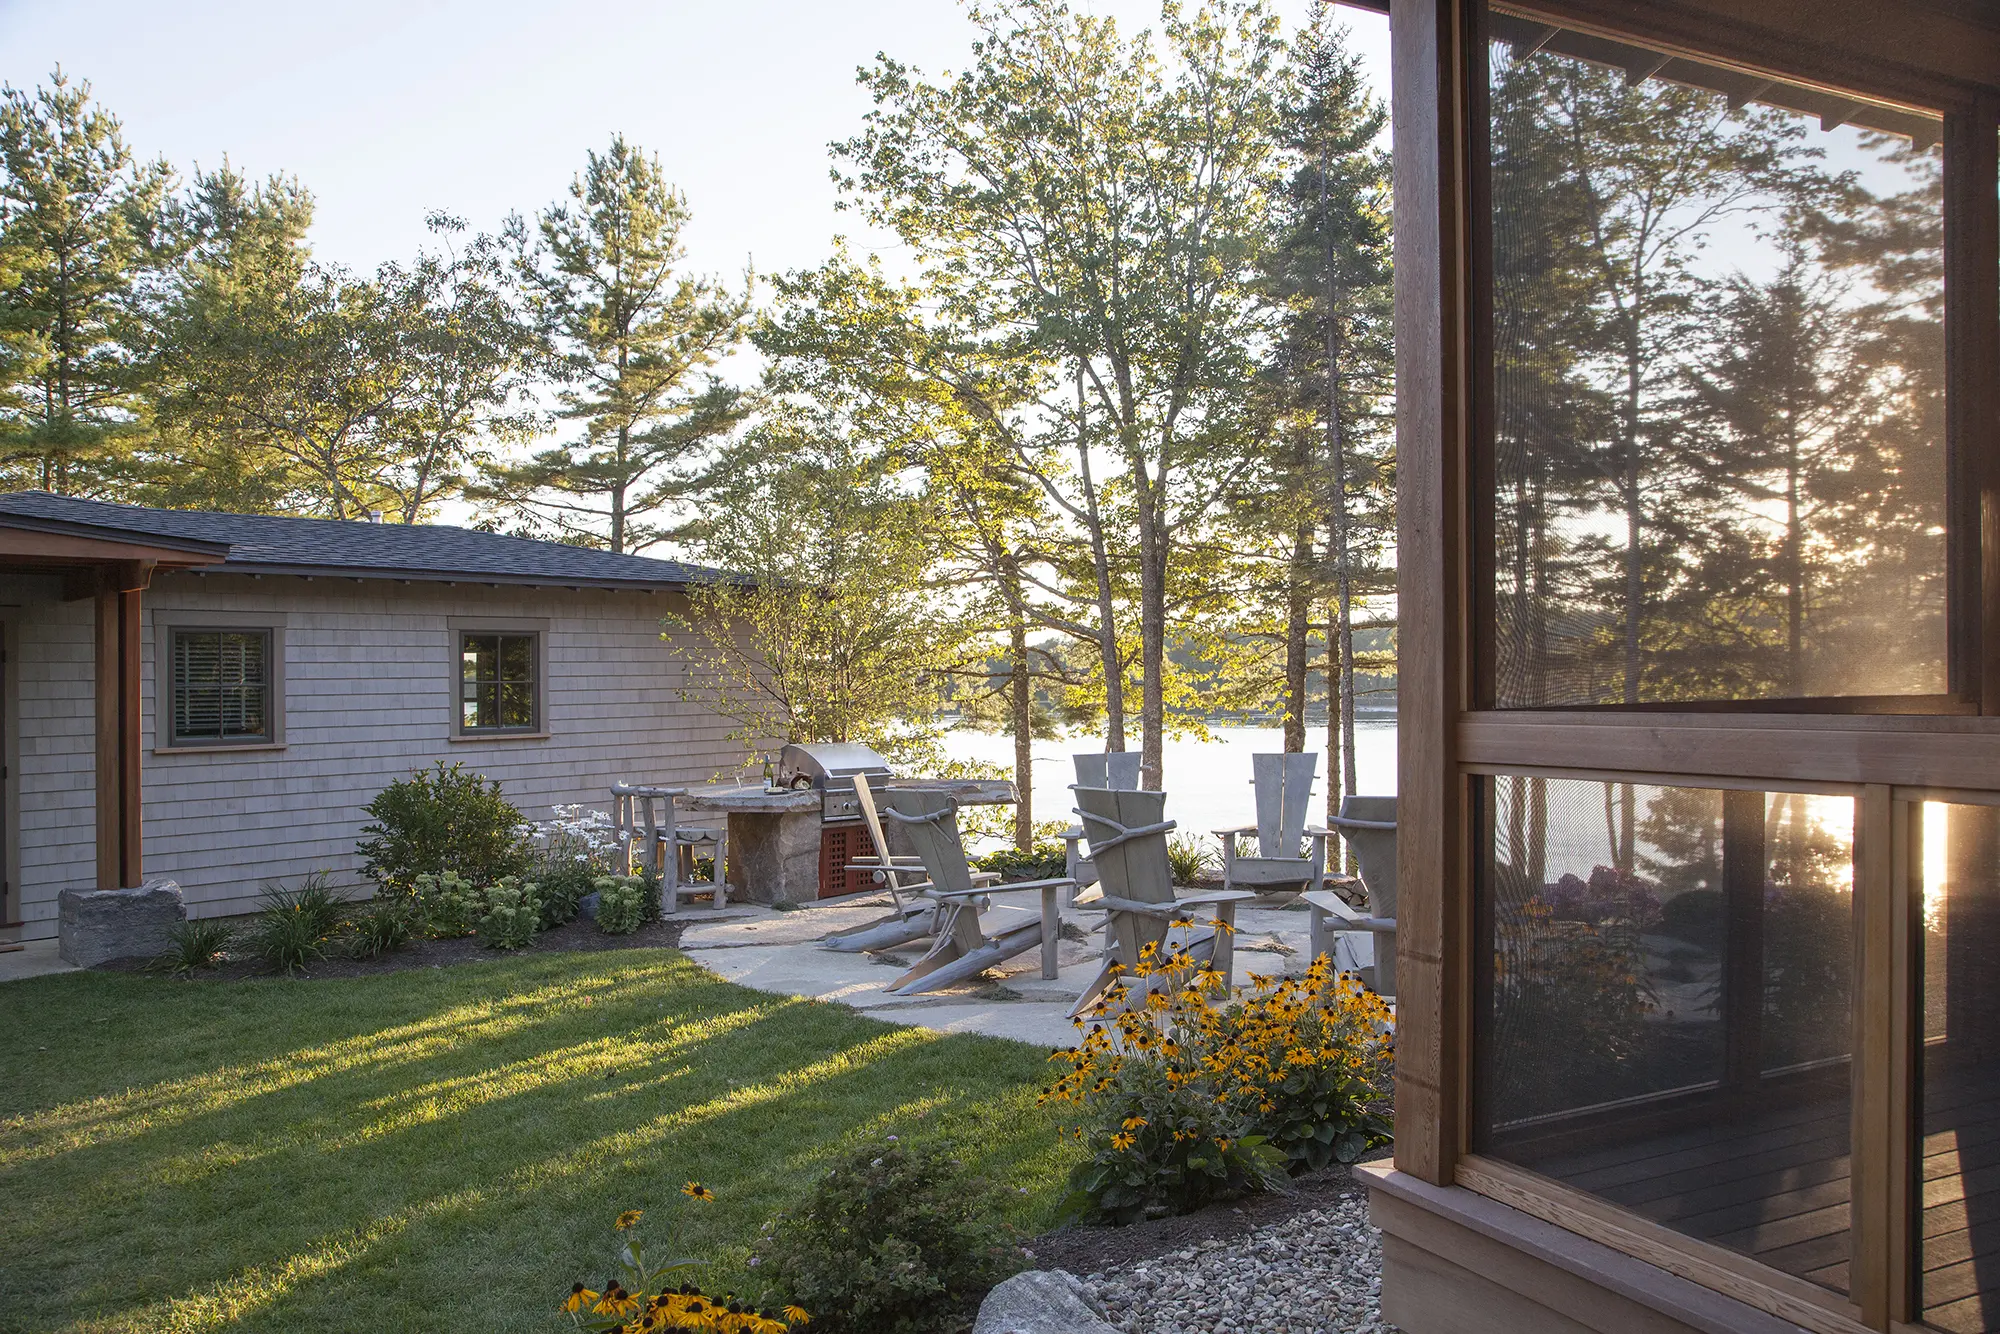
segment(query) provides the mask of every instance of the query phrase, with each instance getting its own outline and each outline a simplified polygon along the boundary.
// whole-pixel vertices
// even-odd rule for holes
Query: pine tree
[[[161,214],[171,175],[164,163],[137,164],[114,117],[93,102],[89,83],[72,84],[59,67],[46,86],[31,93],[8,86],[0,90],[0,311],[0,475],[8,485],[32,485],[62,494],[113,495],[125,485],[127,456],[141,434],[134,351],[143,336],[135,294],[139,277],[155,262]]]
[[[743,396],[712,373],[743,336],[749,305],[749,280],[738,294],[714,281],[679,273],[689,212],[687,201],[666,182],[658,157],[645,154],[618,136],[603,155],[593,152],[570,190],[571,200],[542,211],[531,225],[517,214],[504,232],[527,317],[544,342],[546,368],[558,379],[559,418],[582,425],[580,437],[492,472],[478,493],[490,504],[513,508],[533,526],[562,538],[625,552],[641,550],[665,536],[664,513],[683,491],[701,449],[734,429],[747,413]]]
[[[1381,406],[1392,387],[1391,288],[1388,220],[1389,161],[1380,141],[1387,115],[1322,2],[1296,44],[1279,134],[1295,163],[1282,196],[1279,233],[1270,263],[1272,294],[1286,312],[1271,371],[1284,401],[1269,496],[1255,511],[1276,523],[1289,547],[1284,576],[1286,749],[1304,750],[1311,611],[1328,605],[1328,814],[1354,786],[1355,612],[1357,594],[1378,591],[1380,572],[1372,558],[1393,522],[1393,487]],[[1327,540],[1324,562],[1315,548],[1321,533]]]

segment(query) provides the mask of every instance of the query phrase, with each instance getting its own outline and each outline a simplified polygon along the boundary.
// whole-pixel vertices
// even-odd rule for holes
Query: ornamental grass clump
[[[649,892],[645,878],[635,875],[613,876],[599,876],[593,883],[599,897],[596,915],[597,926],[606,934],[621,935],[635,933],[647,918],[647,900]]]
[[[245,937],[249,951],[275,971],[293,972],[336,951],[336,941],[346,928],[351,905],[331,888],[330,877],[324,872],[310,873],[296,890],[287,890],[277,883],[266,883],[261,890],[258,916]]]
[[[155,970],[185,976],[197,970],[214,968],[226,961],[233,938],[233,930],[221,919],[184,919],[170,928],[168,948],[152,964]]]
[[[1069,1130],[1090,1152],[1071,1172],[1070,1216],[1122,1223],[1195,1210],[1213,1201],[1278,1185],[1286,1176],[1355,1160],[1386,1141],[1393,1052],[1388,1007],[1350,976],[1336,973],[1322,955],[1301,980],[1257,978],[1232,994],[1218,973],[1181,953],[1147,945],[1131,978],[1119,977],[1081,1020],[1084,1042],[1050,1057],[1069,1068],[1042,1094],[1041,1102],[1072,1105],[1079,1115]]]
[[[766,1239],[750,1263],[815,1312],[815,1328],[830,1334],[961,1334],[972,1327],[980,1300],[993,1284],[1024,1267],[1025,1259],[1012,1229],[1000,1220],[1002,1195],[997,1185],[970,1172],[948,1147],[906,1146],[894,1134],[864,1143],[822,1176],[798,1209],[778,1215],[765,1227]]]
[[[521,949],[530,945],[541,926],[541,906],[537,886],[510,876],[503,878],[483,891],[483,910],[477,922],[478,933],[487,947],[505,950]]]
[[[597,1290],[577,1281],[560,1308],[577,1328],[599,1334],[651,1334],[655,1331],[693,1331],[697,1334],[785,1334],[808,1323],[808,1312],[790,1304],[775,1311],[760,1310],[728,1294],[713,1296],[691,1283],[671,1283],[675,1276],[702,1266],[706,1262],[688,1258],[672,1258],[650,1263],[638,1233],[644,1210],[627,1210],[613,1223],[620,1242],[616,1272]],[[682,1188],[682,1194],[698,1204],[713,1201],[713,1191],[692,1180]]]

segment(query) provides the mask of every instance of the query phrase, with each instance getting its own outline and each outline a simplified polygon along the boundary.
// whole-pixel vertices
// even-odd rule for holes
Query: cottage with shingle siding
[[[262,882],[324,869],[352,882],[364,805],[387,783],[442,758],[490,775],[532,819],[563,803],[604,804],[614,780],[685,784],[739,771],[747,756],[729,721],[681,699],[681,669],[661,639],[663,615],[686,608],[687,584],[726,576],[694,566],[456,528],[148,509],[27,493],[0,495],[0,793],[5,889],[2,940],[53,937],[60,891],[137,883],[137,846],[143,846],[144,878],[177,881],[194,917],[251,910]],[[119,766],[137,776],[134,848],[119,846]],[[121,717],[118,671],[131,672],[137,717]]]

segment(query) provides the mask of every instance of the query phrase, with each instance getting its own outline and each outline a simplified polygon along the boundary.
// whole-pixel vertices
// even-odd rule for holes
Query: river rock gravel
[[[1229,1239],[1211,1239],[1107,1273],[1092,1273],[1083,1279],[1084,1296],[1122,1334],[1396,1334],[1380,1313],[1380,1235],[1368,1224],[1366,1199],[1357,1194]]]

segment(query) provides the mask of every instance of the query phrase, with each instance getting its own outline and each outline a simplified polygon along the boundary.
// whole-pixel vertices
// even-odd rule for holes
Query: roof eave
[[[232,560],[203,569],[200,573],[358,580],[383,580],[404,583],[465,584],[496,586],[655,592],[684,590],[691,584],[716,582],[747,585],[755,582],[718,572],[677,579],[628,580],[558,575],[537,576],[480,571],[456,571],[421,568],[366,567]]]

